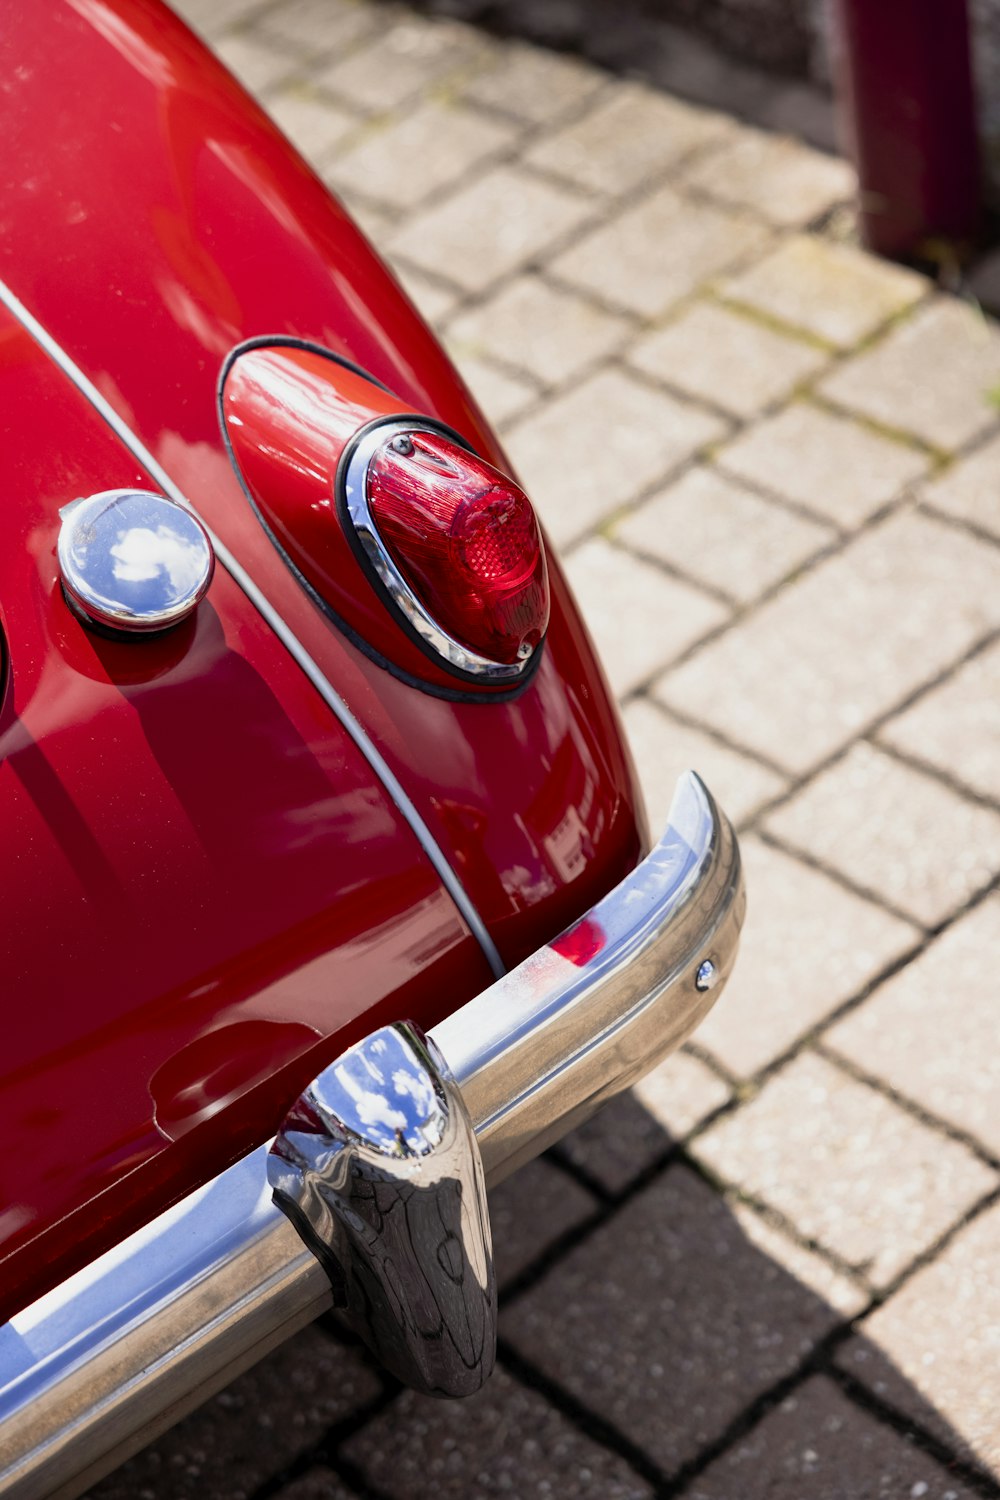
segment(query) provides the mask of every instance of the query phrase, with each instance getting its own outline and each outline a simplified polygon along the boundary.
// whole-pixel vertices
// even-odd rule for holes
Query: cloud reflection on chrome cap
[[[165,630],[190,616],[207,590],[214,570],[214,555],[209,535],[194,513],[165,496],[140,490],[110,490],[76,501],[63,509],[57,551],[64,589],[70,606],[90,625],[128,633],[147,633]]]

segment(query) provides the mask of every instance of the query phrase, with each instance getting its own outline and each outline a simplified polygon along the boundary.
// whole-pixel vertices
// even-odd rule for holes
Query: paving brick
[[[513,271],[583,222],[590,210],[577,196],[507,167],[497,167],[444,201],[415,214],[395,237],[392,247],[417,265],[447,277],[467,290],[484,290],[501,275]]]
[[[656,391],[618,370],[600,370],[570,392],[544,404],[514,428],[506,442],[511,458],[556,543],[563,547],[637,497],[642,490],[725,432],[717,418]]]
[[[972,1458],[1000,1479],[1000,1356],[1000,1276],[1000,1206],[994,1206],[961,1231],[935,1261],[921,1270],[862,1325],[863,1331],[842,1349],[838,1362],[868,1387],[938,1435],[945,1443]]]
[[[997,1185],[1000,1179],[963,1146],[924,1125],[883,1095],[848,1076],[817,1055],[802,1054],[768,1082],[755,1099],[696,1138],[691,1149],[714,1173],[777,1210],[808,1239],[824,1246],[877,1287],[885,1287]]]
[[[853,528],[898,495],[901,489],[927,472],[927,458],[916,449],[878,434],[862,425],[805,402],[795,402],[778,414],[744,431],[718,455],[718,463],[726,470],[806,506],[844,528]]]
[[[386,25],[386,14],[381,8],[355,0],[284,0],[281,4],[267,7],[254,24],[254,35],[291,49],[305,56],[329,52],[334,48],[345,50]]]
[[[542,138],[525,157],[530,164],[569,179],[592,191],[620,194],[655,176],[694,148],[730,133],[733,127],[725,116],[701,110],[639,84],[623,84],[607,92],[582,119]]]
[[[221,38],[213,44],[216,54],[248,91],[258,95],[288,76],[294,64],[289,58],[246,35],[234,35]]]
[[[309,1328],[293,1338],[89,1492],[93,1500],[134,1500],[146,1491],[180,1500],[232,1500],[239,1494],[248,1494],[322,1437],[328,1427],[377,1395],[381,1385],[372,1370],[352,1351],[333,1342],[317,1328]]]
[[[491,61],[496,46],[480,33],[457,22],[405,15],[380,28],[377,36],[315,74],[316,83],[357,108],[375,113],[398,109],[416,96]]]
[[[544,1158],[536,1158],[490,1191],[489,1208],[498,1283],[501,1289],[555,1242],[562,1234],[580,1224],[593,1213],[597,1205],[592,1195],[565,1173]]]
[[[935,1114],[979,1140],[982,1145],[1000,1157],[1000,1055],[995,1045],[997,1025],[995,980],[1000,964],[1000,898],[991,897],[940,936],[921,956],[878,989],[866,1002],[827,1033],[825,1040],[867,1072],[876,1075]]]
[[[502,112],[527,124],[540,125],[550,124],[582,105],[607,82],[602,72],[575,58],[561,55],[530,44],[510,42],[496,58],[466,89],[466,95],[473,104]]]
[[[858,744],[789,802],[768,817],[766,827],[785,842],[876,893],[915,920],[931,927],[955,912],[1000,871],[1000,815],[962,797],[938,781],[866,744]]]
[[[885,714],[921,684],[956,660],[1000,620],[1000,554],[944,525],[910,512],[892,517],[858,537],[846,549],[789,586],[657,684],[656,695],[686,715],[718,728],[729,738],[794,771],[804,772],[845,744],[877,715]]]
[[[724,284],[725,294],[768,315],[808,331],[841,348],[849,348],[923,296],[929,287],[925,279],[912,272],[879,260],[851,246],[834,243],[824,238],[801,235],[786,239],[764,259]]]
[[[567,573],[616,696],[624,697],[664,664],[673,659],[728,616],[725,607],[693,587],[672,578],[598,537],[586,541],[568,560]]]
[[[504,1331],[520,1352],[629,1437],[670,1472],[714,1439],[756,1395],[793,1370],[840,1315],[752,1243],[723,1199],[683,1166],[676,1166],[639,1193],[507,1310]]]
[[[696,769],[733,822],[739,825],[761,805],[782,791],[787,783],[769,769],[723,745],[696,728],[682,724],[646,698],[636,698],[625,707],[623,719],[641,782],[653,835],[658,836],[666,827],[672,797],[679,774],[688,769]]]
[[[924,492],[929,502],[944,513],[970,522],[1000,539],[1000,435],[992,438],[970,456],[960,460],[946,470],[942,477],[926,486]]]
[[[322,164],[328,158],[345,136],[358,126],[356,118],[327,100],[300,90],[271,93],[267,103],[267,111],[304,157],[314,165]]]
[[[793,1392],[691,1484],[685,1495],[690,1500],[790,1500],[857,1500],[864,1495],[865,1500],[971,1500],[972,1493],[912,1443],[850,1402],[832,1381],[817,1375]]]
[[[831,541],[836,534],[828,526],[789,513],[708,467],[695,467],[623,519],[614,530],[618,539],[679,569],[707,585],[721,590],[740,603],[747,604],[791,573]]]
[[[728,1086],[699,1059],[682,1051],[666,1059],[636,1084],[631,1091],[633,1097],[671,1139],[680,1140],[703,1122],[706,1117],[727,1102],[730,1091]]]
[[[565,281],[640,316],[655,317],[702,284],[705,280],[757,251],[767,240],[767,231],[757,222],[742,215],[689,200],[667,185],[593,231],[554,261],[554,271]]]
[[[687,181],[713,197],[730,204],[751,209],[782,228],[802,226],[854,194],[856,183],[854,171],[846,161],[815,151],[788,137],[743,128],[729,140],[700,158],[685,171]]]
[[[819,387],[829,398],[876,421],[909,433],[938,448],[955,450],[997,422],[996,394],[1000,384],[1000,340],[996,328],[963,303],[942,297],[914,313],[871,350],[854,357],[828,375]]]
[[[730,1089],[700,1060],[682,1052],[669,1057],[636,1085],[601,1108],[592,1119],[563,1139],[559,1148],[564,1157],[585,1170],[609,1192],[620,1192],[661,1158],[672,1143],[682,1138],[729,1098]]]
[[[914,705],[882,728],[879,739],[947,772],[977,794],[1000,802],[1000,644],[995,644],[963,665],[951,678],[919,699]]]
[[[919,934],[912,927],[840,887],[828,877],[750,836],[741,841],[749,893],[748,910],[737,964],[722,997],[698,1030],[697,1041],[736,1075],[749,1076],[768,1065],[916,943]]]
[[[526,275],[511,283],[484,304],[459,316],[450,327],[451,339],[476,351],[523,368],[546,382],[559,383],[617,349],[630,328],[627,321],[544,282],[535,275]]]
[[[821,369],[828,357],[817,347],[785,336],[759,322],[710,303],[697,304],[667,326],[648,335],[629,351],[628,362],[655,379],[663,380],[692,395],[715,404],[742,418],[751,418],[764,407],[789,395],[795,386]]]
[[[335,187],[364,194],[396,210],[410,211],[428,198],[434,198],[511,145],[516,129],[457,105],[428,100],[396,119],[374,125],[351,149],[338,155],[328,174]]]
[[[212,38],[245,21],[262,8],[264,0],[174,0],[172,8],[182,17],[191,28],[206,38]]]
[[[496,1496],[524,1496],[554,1493],[571,1500],[644,1500],[651,1492],[618,1457],[578,1433],[542,1396],[521,1386],[502,1370],[497,1370],[483,1391],[461,1402],[443,1402],[408,1392],[346,1444],[344,1451],[381,1493],[396,1500],[484,1500]]]
[[[794,1277],[797,1282],[821,1298],[841,1319],[855,1318],[870,1302],[870,1293],[859,1281],[845,1274],[827,1259],[793,1239],[769,1216],[737,1200],[730,1205],[733,1215],[746,1238],[760,1253]]]
[[[458,300],[456,293],[433,281],[404,263],[393,265],[394,273],[411,299],[427,322],[440,333],[442,326],[454,309]]]
[[[531,405],[537,403],[537,388],[487,362],[451,349],[451,353],[463,378],[469,386],[476,400],[491,423],[499,425]]]

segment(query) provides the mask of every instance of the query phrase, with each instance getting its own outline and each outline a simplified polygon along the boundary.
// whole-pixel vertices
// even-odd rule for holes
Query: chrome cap
[[[89,625],[131,634],[162,631],[180,623],[193,612],[209,587],[214,568],[214,554],[209,535],[192,511],[161,495],[137,490],[110,490],[76,501],[64,508],[57,550],[63,585],[70,605]]]

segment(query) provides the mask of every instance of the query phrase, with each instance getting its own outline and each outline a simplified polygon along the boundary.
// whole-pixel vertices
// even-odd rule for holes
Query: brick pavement
[[[815,100],[734,70],[682,38],[646,52],[673,93],[457,21],[361,0],[184,0],[184,8],[364,223],[447,345],[500,432],[559,546],[620,698],[655,822],[662,824],[674,775],[699,766],[743,830],[751,908],[740,965],[725,998],[687,1050],[496,1194],[493,1212],[502,1292],[500,1372],[480,1397],[449,1407],[394,1391],[327,1322],[308,1330],[95,1490],[94,1496],[411,1500],[424,1496],[923,1497],[1000,1496],[1000,1073],[996,1044],[1000,958],[1000,343],[980,311],[910,272],[877,263],[849,243],[850,174],[842,162],[755,126],[822,117]],[[605,25],[600,46],[620,62],[629,44]]]

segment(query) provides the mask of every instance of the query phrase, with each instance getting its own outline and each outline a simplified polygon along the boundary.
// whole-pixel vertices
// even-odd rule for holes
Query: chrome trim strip
[[[476,653],[456,640],[433,619],[401,573],[385,545],[371,514],[367,485],[369,466],[378,450],[395,436],[419,433],[424,430],[412,419],[381,423],[364,434],[351,454],[344,480],[344,502],[359,541],[371,566],[397,608],[417,634],[440,656],[452,666],[487,682],[510,683],[518,681],[530,665],[534,655],[529,648],[528,655],[513,664],[498,663]]]
[[[240,563],[203,521],[217,558],[278,637],[361,752],[410,827],[480,947],[493,974],[499,979],[507,970],[483,920],[420,813],[377,748],[321,669]],[[0,300],[91,404],[105,422],[170,498],[198,515],[190,501],[86,375],[1,279]]]
[[[266,1144],[0,1328],[0,1491],[7,1500],[73,1497],[330,1304],[330,1286],[323,1268],[270,1198]],[[430,1032],[456,1077],[477,1135],[488,1182],[493,1184],[659,1061],[687,1037],[716,999],[733,964],[745,905],[739,851],[731,829],[696,776],[689,773],[679,782],[667,832],[648,858],[555,945],[545,947]],[[708,959],[719,977],[709,993],[697,988],[697,975]],[[598,951],[582,964],[565,955],[585,942]]]

